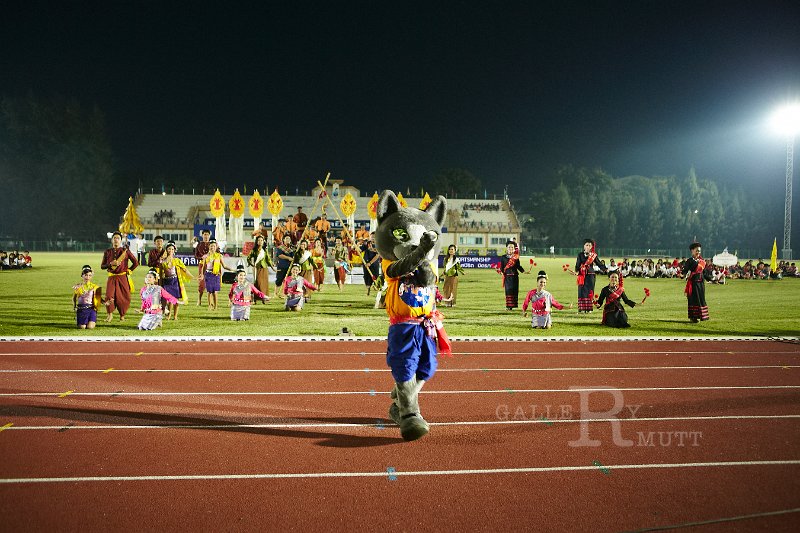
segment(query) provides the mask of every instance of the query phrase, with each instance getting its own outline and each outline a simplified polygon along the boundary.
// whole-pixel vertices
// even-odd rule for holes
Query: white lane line
[[[108,476],[56,477],[30,478],[12,478],[0,479],[0,484],[51,483],[76,482],[131,481],[168,481],[231,480],[290,479],[331,478],[354,478],[387,477],[387,470],[363,472],[317,472],[245,474],[172,475]],[[511,474],[583,471],[593,471],[598,469],[598,466],[575,466],[528,467],[514,468],[415,471],[392,470],[392,476],[444,476],[467,475]],[[694,468],[773,466],[800,466],[800,460],[774,460],[772,461],[731,461],[684,463],[640,464],[614,464],[602,465],[609,470],[683,469]]]
[[[423,391],[419,394],[498,394],[521,393],[585,392],[618,391],[667,391],[690,390],[759,390],[782,389],[800,389],[800,385],[774,385],[772,386],[706,386],[684,387],[640,387],[618,388],[607,387],[597,388],[545,389],[511,389],[489,390],[431,390]],[[115,392],[71,392],[70,396],[206,396],[239,396],[322,395],[326,396],[339,395],[369,395],[373,396],[390,394],[386,391],[362,391],[276,391],[244,392],[240,391],[196,392],[127,392],[123,391]],[[0,393],[0,397],[26,397],[57,396],[63,392],[53,392]]]
[[[746,520],[750,520],[754,518],[761,518],[796,513],[800,512],[800,508],[788,509],[733,516],[717,518],[707,520],[668,525],[655,526],[629,531],[624,533],[641,533],[670,530],[685,529],[691,527]]]
[[[479,426],[541,424],[600,423],[617,422],[694,421],[743,420],[767,420],[800,419],[800,414],[791,414],[787,415],[732,415],[710,416],[660,417],[571,419],[548,419],[544,418],[525,420],[454,421],[446,422],[429,422],[430,426],[444,427],[453,426]],[[349,423],[283,423],[261,424],[157,424],[121,425],[76,425],[70,426],[70,430],[124,430],[147,429],[275,429],[369,428],[374,428],[396,425],[390,422],[378,422],[369,424]],[[10,426],[6,431],[33,430],[58,430],[64,428],[64,424],[47,426]],[[115,415],[105,413],[109,417],[126,418],[125,414]]]
[[[390,372],[389,368],[327,369],[122,369],[114,368],[113,370],[105,369],[12,369],[0,370],[0,374],[53,373],[181,373],[341,373]],[[438,368],[436,373],[443,372],[463,373],[472,372],[538,372],[571,371],[575,372],[586,371],[617,371],[676,370],[745,369],[785,369],[800,368],[800,365],[743,365],[739,366],[669,366],[647,367],[552,367],[530,368],[468,368],[456,369]]]
[[[386,342],[386,336],[229,336],[167,336],[128,336],[120,337],[116,335],[103,336],[97,335],[63,336],[53,335],[31,335],[16,337],[0,337],[0,342],[28,342],[47,343],[51,342],[88,343],[113,343],[118,342],[134,344],[143,342],[154,343],[220,341],[261,342],[261,341],[298,343],[313,342],[358,343],[371,342]],[[578,342],[602,342],[625,343],[644,341],[652,342],[798,342],[800,337],[794,336],[744,336],[740,335],[676,336],[543,336],[466,336],[454,335],[449,338],[457,342],[476,342],[553,343]]]
[[[610,351],[525,351],[503,352],[465,352],[455,351],[453,356],[490,355],[511,355],[515,356],[538,355],[550,355],[554,356],[565,355],[679,355],[683,354],[694,355],[724,354],[731,355],[748,354],[769,355],[780,355],[791,354],[800,355],[800,350],[782,351],[761,350],[757,351],[727,350],[700,350],[696,351],[654,350],[647,350],[643,351],[618,349]],[[299,352],[199,352],[185,351],[173,352],[144,352],[143,355],[173,356],[276,356],[348,356],[375,355],[386,356],[386,351],[376,352]],[[90,352],[10,352],[4,353],[0,352],[0,356],[119,356],[126,357],[132,354],[134,349],[130,348],[129,352],[122,353],[118,351]]]

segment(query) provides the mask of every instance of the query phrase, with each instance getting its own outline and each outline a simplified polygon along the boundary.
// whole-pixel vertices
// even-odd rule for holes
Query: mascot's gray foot
[[[406,441],[414,441],[428,434],[429,432],[429,424],[418,414],[410,414],[403,417],[399,422],[402,438]]]
[[[401,420],[399,407],[394,403],[392,403],[388,411],[389,417],[395,424],[400,425]]]

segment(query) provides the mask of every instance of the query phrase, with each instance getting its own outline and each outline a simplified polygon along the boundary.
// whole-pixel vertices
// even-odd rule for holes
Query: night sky
[[[0,96],[60,94],[103,109],[120,175],[187,176],[224,185],[275,186],[308,189],[327,172],[363,189],[420,187],[434,172],[447,167],[467,168],[495,193],[507,184],[514,197],[545,187],[558,164],[598,166],[615,175],[685,175],[693,164],[699,177],[756,185],[766,181],[782,193],[785,164],[785,142],[765,127],[766,116],[783,101],[800,96],[800,9],[795,1],[467,2],[140,2],[35,2],[3,1],[0,22]]]

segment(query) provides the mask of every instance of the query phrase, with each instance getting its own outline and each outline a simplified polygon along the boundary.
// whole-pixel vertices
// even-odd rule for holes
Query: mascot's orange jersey
[[[435,287],[418,287],[413,284],[413,278],[409,276],[398,278],[389,277],[386,273],[388,268],[393,262],[383,258],[382,267],[388,287],[385,299],[387,313],[391,319],[400,319],[422,317],[430,314],[435,306]],[[438,267],[435,262],[431,262],[431,267],[435,273]]]

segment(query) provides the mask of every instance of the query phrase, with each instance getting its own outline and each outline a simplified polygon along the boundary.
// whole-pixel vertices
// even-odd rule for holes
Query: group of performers
[[[325,275],[325,259],[329,253],[333,256],[335,282],[341,292],[349,269],[351,249],[337,236],[332,250],[327,250],[321,238],[313,240],[301,239],[295,247],[290,233],[284,233],[281,245],[275,249],[275,260],[263,235],[256,235],[254,246],[246,260],[254,271],[254,283],[247,282],[244,267],[240,265],[228,296],[233,320],[249,320],[251,304],[270,301],[269,270],[275,271],[275,294],[286,298],[285,309],[298,312],[309,299],[310,291],[321,291]],[[121,232],[113,232],[110,247],[104,252],[101,266],[108,274],[104,295],[100,286],[92,282],[94,273],[90,265],[84,265],[81,274],[82,282],[73,287],[73,301],[78,328],[94,329],[101,304],[106,308],[106,322],[110,322],[116,310],[123,322],[130,306],[134,285],[131,274],[139,265],[138,259],[123,245]],[[140,293],[142,300],[140,329],[152,329],[161,325],[163,319],[177,320],[180,306],[188,303],[187,282],[196,278],[176,255],[176,244],[170,241],[165,246],[163,237],[155,236],[155,247],[147,256],[148,273]],[[623,304],[632,308],[646,301],[634,302],[625,293],[623,276],[617,271],[610,272],[598,259],[595,240],[587,239],[576,259],[574,271],[563,267],[577,278],[578,314],[591,313],[595,308],[603,310],[602,324],[617,328],[631,327]],[[198,262],[198,305],[202,304],[203,294],[207,292],[209,310],[217,309],[222,270],[234,271],[225,264],[209,231],[204,230],[194,252]],[[683,267],[689,320],[694,323],[709,319],[703,276],[705,266],[700,242],[690,245],[691,255]],[[548,278],[546,271],[538,271],[535,288],[527,293],[522,308],[524,318],[530,306],[533,328],[552,328],[552,309],[565,309],[546,289]],[[520,263],[517,243],[508,240],[505,253],[496,268],[502,275],[506,309],[511,311],[518,307],[520,273],[531,274]],[[443,261],[443,286],[438,299],[450,307],[455,306],[459,277],[464,274],[455,245],[449,245]],[[364,278],[368,296],[376,280],[381,280],[381,258],[375,247],[374,235],[368,235],[359,248],[364,261]],[[596,296],[595,287],[598,272],[609,274],[608,283]]]
[[[564,265],[564,270],[576,276],[578,288],[578,314],[591,313],[595,308],[603,310],[601,323],[607,326],[617,328],[626,328],[630,327],[623,303],[632,308],[638,305],[643,305],[649,295],[649,290],[645,288],[645,296],[638,304],[630,299],[624,291],[624,279],[619,271],[610,271],[597,259],[596,244],[593,239],[585,239],[582,251],[577,255],[574,272]],[[683,268],[683,274],[686,279],[685,293],[687,297],[689,320],[693,323],[709,320],[708,306],[705,299],[704,278],[705,261],[701,255],[702,248],[700,242],[695,242],[690,245],[691,256],[686,262]],[[560,310],[564,308],[546,289],[548,276],[545,271],[539,271],[537,278],[537,287],[527,293],[522,309],[525,318],[530,304],[532,315],[532,327],[546,329],[552,327],[552,308]],[[517,243],[508,240],[506,253],[500,260],[496,270],[502,275],[506,310],[511,311],[518,306],[519,282],[519,274],[530,273],[520,264]],[[608,284],[595,296],[595,285],[597,272],[607,273],[609,277]]]

